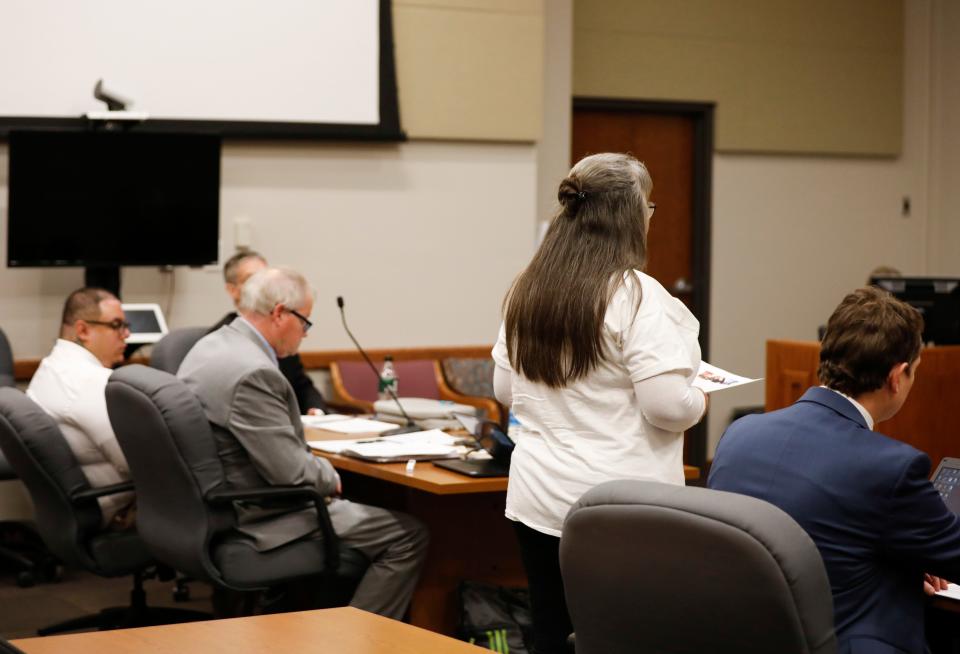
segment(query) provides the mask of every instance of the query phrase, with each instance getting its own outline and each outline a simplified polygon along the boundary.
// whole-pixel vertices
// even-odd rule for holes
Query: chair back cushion
[[[99,531],[102,516],[96,498],[74,503],[69,499],[73,494],[90,488],[88,481],[55,421],[25,394],[15,388],[0,388],[0,447],[14,471],[26,486],[34,505],[37,527],[47,547],[66,564],[91,569],[97,568],[83,545]]]
[[[232,507],[214,508],[205,502],[205,495],[223,484],[224,476],[209,424],[198,399],[182,382],[169,373],[139,365],[121,367],[112,374],[105,391],[111,424],[130,467],[138,501],[137,528],[148,548],[157,559],[181,571],[200,578],[218,580],[219,574],[209,558],[210,543],[220,533],[232,528],[234,520]]]
[[[0,387],[12,387],[15,385],[14,369],[14,363],[12,349],[8,340],[2,329],[0,329]]]
[[[150,359],[150,366],[175,375],[180,365],[190,350],[208,331],[208,327],[186,327],[172,330],[158,341],[153,347]]]
[[[398,382],[398,396],[403,397],[416,397],[434,399],[441,399],[436,379],[435,366],[433,360],[411,360],[409,361],[395,361],[394,366]],[[372,402],[378,400],[378,378],[366,362],[342,361],[336,362],[344,388],[353,399]],[[382,367],[383,361],[374,360],[374,364],[379,371]]]
[[[567,515],[562,534],[560,556],[566,596],[575,631],[577,654],[613,654],[632,652],[778,654],[824,654],[836,652],[831,591],[819,552],[807,534],[784,512],[770,504],[754,498],[712,490],[638,481],[613,481],[589,490]]]

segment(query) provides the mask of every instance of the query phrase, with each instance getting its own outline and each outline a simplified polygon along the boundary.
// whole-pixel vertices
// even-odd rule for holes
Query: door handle
[[[683,277],[678,278],[672,288],[672,293],[688,293],[693,291],[694,286]]]

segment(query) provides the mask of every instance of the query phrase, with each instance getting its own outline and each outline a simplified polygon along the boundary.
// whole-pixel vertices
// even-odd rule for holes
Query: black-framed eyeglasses
[[[287,308],[283,308],[288,312],[292,314],[299,319],[302,325],[304,335],[307,334],[313,324],[310,320],[295,310]]]
[[[107,327],[116,331],[131,330],[131,323],[118,318],[111,321],[89,320],[85,320],[86,323],[103,326]]]
[[[653,202],[648,202],[647,206],[649,211],[648,215],[648,219],[652,218],[655,212],[657,204]]]

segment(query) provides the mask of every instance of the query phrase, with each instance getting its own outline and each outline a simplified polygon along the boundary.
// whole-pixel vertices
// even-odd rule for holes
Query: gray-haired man
[[[327,460],[313,456],[306,447],[295,391],[277,368],[278,359],[295,353],[311,324],[309,319],[313,306],[313,292],[301,274],[285,268],[267,268],[251,276],[243,286],[237,319],[196,343],[183,362],[177,374],[200,399],[215,436],[228,483],[238,489],[267,485],[312,484],[329,496],[340,494],[340,478]],[[372,562],[351,600],[352,606],[400,620],[405,612],[425,558],[428,538],[425,528],[411,516],[334,498],[328,506],[334,529],[344,545],[362,551]],[[317,520],[314,508],[272,509],[237,505],[238,529],[262,552],[300,539],[316,537]]]

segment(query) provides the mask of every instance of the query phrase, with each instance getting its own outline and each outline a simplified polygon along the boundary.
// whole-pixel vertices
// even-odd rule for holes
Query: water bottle
[[[391,399],[390,389],[395,396],[398,391],[398,382],[393,363],[392,356],[387,355],[385,359],[380,375],[378,387],[378,395],[380,400]]]

